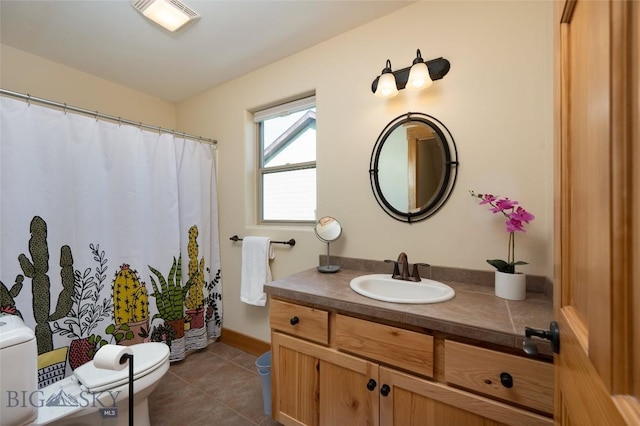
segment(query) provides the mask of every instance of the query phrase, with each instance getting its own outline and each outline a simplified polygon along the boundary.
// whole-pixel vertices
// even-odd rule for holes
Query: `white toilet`
[[[0,316],[0,390],[1,394],[0,417],[2,426],[31,424],[38,425],[129,425],[128,394],[128,367],[121,370],[110,370],[97,368],[90,362],[78,367],[72,375],[41,389],[37,388],[37,348],[34,332],[17,315]],[[150,424],[147,399],[169,368],[169,347],[163,343],[144,343],[130,346],[134,357],[134,425],[145,426]]]

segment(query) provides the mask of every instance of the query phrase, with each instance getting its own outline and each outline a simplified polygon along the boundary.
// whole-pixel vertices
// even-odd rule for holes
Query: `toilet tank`
[[[21,425],[34,421],[37,417],[38,406],[37,365],[37,346],[34,332],[24,324],[21,318],[15,315],[2,315],[0,320],[0,417],[2,425]]]

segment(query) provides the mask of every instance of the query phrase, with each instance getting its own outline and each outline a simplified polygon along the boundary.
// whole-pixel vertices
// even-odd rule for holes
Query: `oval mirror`
[[[318,266],[318,271],[325,273],[332,273],[336,272],[340,269],[340,265],[332,265],[330,262],[330,243],[336,241],[340,236],[342,232],[342,228],[339,222],[334,218],[330,216],[321,217],[316,223],[315,230],[316,235],[319,239],[327,244],[326,264]]]
[[[395,118],[383,130],[377,140],[372,153],[370,165],[371,186],[376,200],[386,213],[397,220],[410,223],[426,219],[436,213],[448,200],[456,181],[458,164],[457,151],[451,132],[438,120],[426,114],[409,112]]]

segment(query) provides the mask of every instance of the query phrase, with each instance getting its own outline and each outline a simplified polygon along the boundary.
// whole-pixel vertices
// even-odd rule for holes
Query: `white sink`
[[[393,279],[389,274],[372,274],[358,277],[351,280],[350,285],[351,289],[360,294],[367,297],[382,301],[397,303],[418,304],[434,303],[446,301],[452,299],[455,295],[455,291],[450,287],[440,282],[424,278],[419,282],[415,282]]]

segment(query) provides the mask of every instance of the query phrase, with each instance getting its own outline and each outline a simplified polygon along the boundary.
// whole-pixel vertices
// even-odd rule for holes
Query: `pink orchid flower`
[[[487,204],[495,202],[497,199],[498,198],[490,194],[483,194],[485,195],[480,194],[479,197],[481,197],[481,200],[479,204],[484,205],[482,204]]]
[[[469,191],[472,196],[481,200],[479,204],[484,205],[489,204],[491,213],[502,213],[507,219],[505,228],[509,235],[507,260],[497,259],[490,259],[486,261],[498,270],[498,271],[511,274],[515,273],[515,266],[527,264],[526,262],[515,260],[515,232],[526,232],[524,228],[524,224],[528,224],[535,219],[534,215],[530,213],[520,206],[518,202],[505,197],[500,198],[491,194],[478,194],[473,191]]]
[[[511,213],[510,218],[518,220],[527,223],[527,224],[534,219],[535,219],[535,216],[528,212],[524,209],[522,207],[518,207],[515,211]]]
[[[517,231],[522,232],[526,232],[523,227],[522,222],[522,221],[515,219],[512,217],[504,223],[506,223],[506,230],[511,233]]]
[[[491,211],[494,213],[501,212],[505,210],[512,209],[519,203],[516,201],[511,200],[507,198],[503,198],[505,199],[500,199],[496,201],[493,203],[494,207]]]

